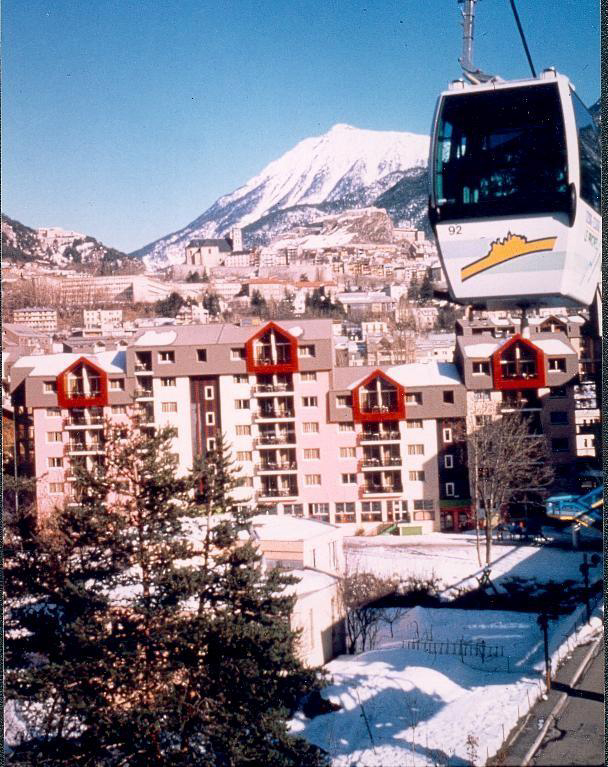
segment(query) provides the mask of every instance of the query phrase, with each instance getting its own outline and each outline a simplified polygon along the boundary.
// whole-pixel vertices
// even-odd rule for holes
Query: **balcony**
[[[260,472],[292,472],[297,471],[297,463],[294,461],[283,461],[281,462],[265,461],[255,467]]]
[[[396,430],[390,430],[392,431],[364,432],[357,435],[357,440],[358,444],[363,444],[367,442],[400,442],[400,432]]]
[[[144,399],[153,399],[153,390],[146,388],[136,388],[134,392],[134,397],[139,400]]]
[[[296,437],[295,432],[283,432],[279,433],[261,433],[259,437],[253,441],[254,447],[260,448],[266,448],[264,447],[272,448],[278,445],[295,445],[296,441]]]
[[[364,485],[360,488],[362,496],[384,494],[399,494],[403,492],[403,488],[401,484],[374,484],[364,483]]]
[[[152,375],[152,368],[151,363],[147,364],[140,362],[135,362],[134,368],[135,374],[141,375],[146,374]]]
[[[391,456],[373,457],[364,457],[361,463],[362,470],[371,469],[380,469],[384,467],[401,467],[402,463],[402,458],[399,456]]]
[[[290,419],[295,419],[295,411],[285,408],[265,408],[254,412],[253,415],[255,420],[267,420]]]
[[[104,422],[104,417],[100,415],[101,416],[73,416],[68,419],[65,424],[67,429],[82,428],[103,428]]]
[[[277,383],[275,384],[259,384],[254,387],[254,391],[257,396],[272,395],[277,393],[282,394],[293,395],[293,385],[285,383]]]
[[[263,500],[277,498],[298,498],[298,492],[297,487],[286,488],[282,487],[267,487],[260,490],[256,496],[256,499],[261,501]]]
[[[67,449],[69,453],[86,453],[103,452],[104,447],[104,443],[98,439],[94,441],[87,442],[77,441],[70,441],[67,445]]]

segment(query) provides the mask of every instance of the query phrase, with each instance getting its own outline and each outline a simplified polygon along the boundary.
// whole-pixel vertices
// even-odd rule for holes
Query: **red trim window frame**
[[[269,322],[245,343],[246,357],[246,369],[248,373],[261,374],[288,373],[294,373],[298,372],[298,340],[274,322]],[[274,333],[288,342],[290,360],[286,363],[279,363],[271,365],[262,365],[256,362],[255,353],[255,345],[258,340],[270,331],[274,331]]]
[[[67,368],[56,377],[58,406],[65,409],[87,407],[102,407],[108,405],[108,377],[106,372],[86,357],[82,356],[75,361]],[[85,366],[89,369],[93,370],[98,376],[100,380],[99,394],[93,397],[79,396],[74,397],[69,395],[68,382],[68,375],[80,365]]]
[[[546,369],[545,356],[542,350],[529,340],[521,336],[521,334],[516,334],[495,351],[491,357],[494,388],[502,391],[507,390],[535,389],[545,387],[546,385]],[[527,378],[517,378],[503,379],[501,361],[506,351],[516,344],[522,345],[533,351],[535,356],[536,374]]]
[[[405,389],[382,371],[378,369],[369,374],[366,378],[353,389],[352,400],[353,421],[360,423],[367,423],[404,420],[406,416],[405,401]],[[395,387],[397,399],[397,408],[393,411],[372,413],[362,411],[360,403],[360,389],[364,387],[369,383],[379,377],[386,381]]]

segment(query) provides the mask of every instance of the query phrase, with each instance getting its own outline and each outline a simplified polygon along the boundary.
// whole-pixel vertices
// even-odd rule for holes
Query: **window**
[[[177,406],[177,402],[163,402],[161,405],[161,413],[177,413],[178,409]]]
[[[337,395],[336,400],[337,406],[345,408],[352,407],[352,399],[351,395]]]
[[[114,391],[118,390],[123,392],[125,388],[125,382],[123,377],[119,379],[111,379],[109,382],[109,388]]]
[[[233,376],[233,382],[236,384],[248,384],[249,380],[248,375],[242,374],[238,374]]]
[[[338,426],[338,431],[341,432],[354,432],[355,428],[354,426],[354,422],[343,422],[345,423],[340,423]]]
[[[206,444],[208,452],[209,451],[214,451],[216,446],[216,442],[215,438],[211,437],[209,439],[208,437]]]
[[[424,455],[424,444],[412,444],[408,446],[408,455]]]
[[[308,449],[304,449],[304,460],[320,460],[320,448],[310,448]]]
[[[49,483],[49,490],[50,494],[62,494],[64,489],[64,484],[60,482],[53,482]]]
[[[300,374],[300,378],[302,382],[307,382],[316,381],[316,373],[314,372],[304,372]]]
[[[209,426],[211,426],[215,425],[215,413],[213,412],[206,412],[205,415],[205,424]]]
[[[176,378],[172,377],[162,377],[160,380],[162,388],[163,387],[175,387],[176,385]]]
[[[443,402],[446,404],[453,404],[454,402],[454,391],[452,390],[444,390],[443,393]]]
[[[558,372],[566,372],[566,362],[565,358],[548,358],[548,367],[549,371]]]
[[[230,359],[234,361],[245,360],[245,351],[244,346],[240,348],[232,348],[230,351]]]
[[[59,417],[61,416],[61,412],[60,408],[50,407],[52,408],[46,408],[46,416],[49,417]]]
[[[445,483],[445,495],[448,497],[453,497],[455,494],[455,484],[452,482],[449,482]]]
[[[303,504],[283,504],[283,510],[284,514],[289,515],[300,517],[304,516],[303,515]]]
[[[447,443],[451,443],[453,440],[453,433],[451,428],[447,427],[442,430],[442,437],[444,442]]]
[[[309,474],[305,476],[305,485],[310,486],[315,486],[321,484],[321,475],[317,474]]]
[[[356,473],[343,473],[341,476],[342,484],[356,484],[357,482],[357,477]]]
[[[206,362],[207,360],[207,350],[205,349],[200,348],[196,350],[197,361],[200,362]]]
[[[413,517],[415,521],[429,521],[434,520],[434,512],[425,510],[423,511],[414,511]]]
[[[240,462],[247,461],[252,461],[252,452],[250,451],[238,451],[236,454],[236,460]]]
[[[304,345],[298,347],[298,357],[302,358],[306,358],[315,357],[315,345]]]
[[[479,426],[485,425],[491,423],[492,419],[491,415],[475,415],[475,423],[478,427]]]
[[[430,511],[434,510],[434,501],[431,499],[418,499],[414,501],[414,510],[423,510]]]
[[[158,354],[158,359],[159,363],[171,363],[175,362],[175,355],[174,351],[160,351]]]
[[[51,468],[61,468],[63,465],[63,459],[60,457],[49,457],[48,460],[48,467]]]
[[[530,98],[530,88],[506,88],[500,91],[462,93],[456,98],[445,97],[438,121],[437,143],[433,152],[435,160],[433,187],[443,220],[490,216],[527,215],[565,208],[567,201],[567,167],[566,144],[557,83],[533,85],[534,97]]]
[[[318,403],[318,400],[316,396],[308,396],[302,398],[302,405],[305,407],[317,407]]]
[[[473,361],[472,366],[472,371],[474,375],[490,375],[490,365],[489,361]]]
[[[319,422],[303,422],[303,433],[319,433]]]
[[[47,442],[62,442],[62,432],[60,431],[55,431],[51,432],[47,432]]]
[[[377,501],[371,502],[363,502],[361,505],[362,512],[361,517],[362,521],[366,522],[373,521],[382,521],[382,511],[381,502]]]
[[[571,91],[578,137],[581,180],[581,186],[580,193],[583,200],[593,207],[596,212],[600,213],[601,167],[601,156],[600,135],[591,115],[583,103],[573,91]]]
[[[410,392],[406,394],[406,404],[413,405],[422,405],[422,393],[418,392]]]
[[[567,397],[567,388],[564,386],[560,386],[556,387],[550,387],[550,398],[562,398]]]
[[[236,435],[239,436],[250,436],[251,434],[251,426],[249,425],[236,425],[235,429],[236,431]]]
[[[568,438],[553,438],[551,441],[551,447],[553,452],[567,452],[569,449],[569,442]]]
[[[325,503],[308,503],[309,514],[312,516],[325,516],[329,519],[329,503]]]
[[[122,415],[126,414],[127,410],[125,405],[112,405],[111,407],[111,411],[112,415]]]
[[[340,458],[356,458],[356,447],[340,447]]]
[[[239,410],[248,409],[250,408],[250,400],[248,399],[236,399],[235,402],[235,409]]]
[[[419,481],[424,482],[425,480],[425,472],[423,471],[409,471],[409,480],[412,481]]]
[[[44,393],[53,393],[57,391],[56,381],[44,381],[43,384],[43,389]]]
[[[205,400],[213,400],[214,398],[214,387],[212,386],[205,386],[204,389],[204,396]]]
[[[355,502],[337,502],[335,505],[336,510],[336,514],[355,514]]]
[[[557,425],[564,425],[568,424],[568,411],[554,411],[550,413],[550,423]]]
[[[407,421],[406,420],[406,424],[407,428],[423,428],[423,421],[420,419],[412,419]]]

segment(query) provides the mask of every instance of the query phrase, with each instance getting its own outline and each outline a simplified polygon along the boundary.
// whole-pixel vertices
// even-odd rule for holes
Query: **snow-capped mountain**
[[[308,223],[329,212],[338,212],[350,208],[377,205],[377,200],[404,180],[408,172],[416,177],[423,177],[428,155],[429,137],[411,133],[364,130],[340,124],[322,136],[305,139],[232,193],[219,198],[209,209],[189,225],[144,247],[131,255],[143,257],[147,264],[159,266],[183,261],[185,244],[194,237],[218,237],[226,235],[234,225],[244,228],[246,244],[263,243],[297,223]]]

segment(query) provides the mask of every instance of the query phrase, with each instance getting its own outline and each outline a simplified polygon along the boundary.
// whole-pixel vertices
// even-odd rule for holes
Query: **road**
[[[556,682],[553,688],[568,693],[568,702],[553,725],[548,731],[544,741],[530,764],[539,766],[572,765],[583,765],[587,767],[604,766],[604,650],[602,649],[574,689],[567,684]]]

